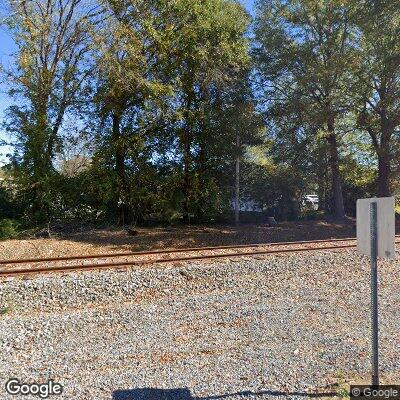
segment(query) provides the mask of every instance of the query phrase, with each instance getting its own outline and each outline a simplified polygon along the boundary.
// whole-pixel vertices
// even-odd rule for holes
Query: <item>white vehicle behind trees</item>
[[[303,206],[311,208],[313,210],[318,210],[319,208],[319,199],[318,195],[312,194],[308,194],[310,195],[305,195],[303,199]]]

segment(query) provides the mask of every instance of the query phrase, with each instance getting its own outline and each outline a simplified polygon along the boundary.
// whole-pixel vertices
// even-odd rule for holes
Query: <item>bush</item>
[[[18,236],[18,232],[19,224],[17,221],[9,219],[4,219],[0,220],[0,240],[12,239],[17,237]]]
[[[320,210],[305,210],[305,211],[301,213],[301,219],[313,221],[321,220],[325,218],[324,212]]]

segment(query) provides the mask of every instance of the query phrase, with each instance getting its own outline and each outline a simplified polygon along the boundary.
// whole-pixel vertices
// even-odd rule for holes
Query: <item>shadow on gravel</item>
[[[229,399],[239,395],[242,398],[254,398],[267,396],[270,397],[293,397],[316,398],[332,398],[338,395],[335,393],[317,393],[295,392],[286,392],[266,390],[258,392],[246,391],[220,395],[201,397],[192,396],[189,389],[162,389],[145,388],[141,389],[121,390],[114,391],[112,399],[115,400],[208,400]]]

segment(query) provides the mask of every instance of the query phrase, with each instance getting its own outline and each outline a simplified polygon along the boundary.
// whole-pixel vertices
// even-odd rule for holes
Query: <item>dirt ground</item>
[[[135,236],[130,235],[126,230],[117,228],[88,230],[65,234],[56,234],[49,238],[43,238],[27,240],[9,240],[0,242],[0,259],[10,259],[44,257],[49,256],[53,257],[108,253],[119,251],[141,251],[153,249],[166,249],[223,245],[247,244],[307,240],[354,237],[356,233],[355,221],[349,220],[339,223],[324,221],[309,221],[283,222],[274,227],[263,224],[244,224],[238,227],[227,225],[198,225],[167,228],[138,228]]]

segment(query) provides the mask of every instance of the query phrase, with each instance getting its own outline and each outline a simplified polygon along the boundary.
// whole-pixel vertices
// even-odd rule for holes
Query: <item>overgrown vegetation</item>
[[[346,0],[262,0],[258,2],[254,22],[241,4],[233,0],[109,0],[105,1],[57,0],[24,2],[7,0],[6,26],[17,44],[12,66],[3,73],[12,100],[3,125],[15,148],[0,176],[0,238],[15,237],[19,229],[65,221],[147,224],[232,220],[235,191],[235,164],[240,160],[240,194],[242,202],[279,219],[301,218],[304,194],[319,194],[320,211],[307,214],[316,218],[322,213],[332,214],[338,218],[354,214],[356,199],[365,196],[395,194],[398,188],[400,107],[400,0],[378,2]]]

